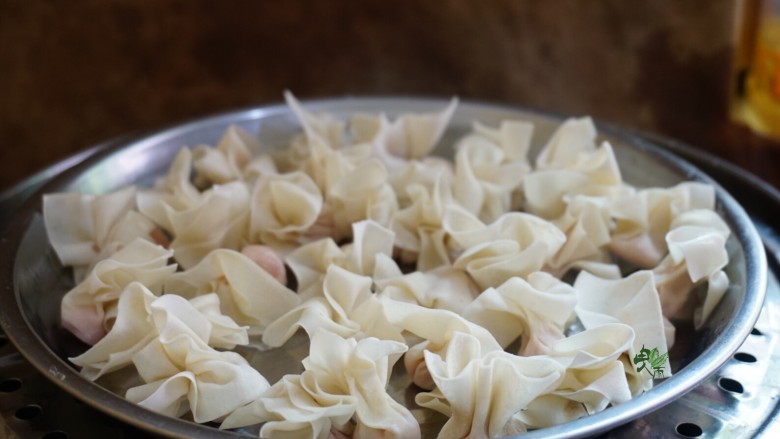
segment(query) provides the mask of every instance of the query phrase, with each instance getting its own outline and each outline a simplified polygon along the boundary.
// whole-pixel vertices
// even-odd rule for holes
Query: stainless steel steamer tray
[[[63,191],[106,192],[128,184],[147,185],[164,172],[180,147],[216,143],[228,125],[236,124],[259,137],[266,146],[278,147],[301,128],[287,106],[278,105],[244,110],[209,117],[163,130],[98,152],[54,177],[13,214],[0,240],[0,322],[9,338],[33,365],[67,392],[122,421],[160,435],[175,436],[238,436],[236,432],[219,432],[213,428],[152,413],[83,378],[64,358],[76,353],[68,335],[59,325],[59,301],[68,288],[67,273],[59,264],[45,237],[40,211],[41,193]],[[691,338],[688,350],[677,360],[674,376],[658,383],[654,389],[628,402],[589,417],[558,426],[529,433],[523,437],[584,437],[610,430],[635,418],[654,411],[686,393],[715,372],[740,346],[752,329],[763,303],[767,274],[766,261],[760,239],[750,219],[734,199],[700,171],[678,157],[648,142],[638,142],[634,137],[604,126],[599,134],[614,146],[625,181],[637,186],[670,186],[684,180],[702,181],[716,186],[719,211],[732,229],[733,235],[728,244],[730,263],[727,271],[733,286],[705,327]],[[451,141],[469,130],[474,119],[492,126],[507,118],[524,119],[536,124],[534,143],[538,148],[561,122],[562,118],[516,108],[462,101],[436,154],[451,155]],[[343,98],[303,103],[311,111],[325,111],[343,119],[356,112],[386,113],[392,117],[400,113],[434,111],[446,105],[446,100],[404,98]]]

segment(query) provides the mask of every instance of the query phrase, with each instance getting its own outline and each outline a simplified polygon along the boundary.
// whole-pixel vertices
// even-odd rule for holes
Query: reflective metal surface
[[[151,413],[84,379],[63,359],[83,349],[59,326],[59,301],[67,288],[68,276],[58,263],[47,243],[40,216],[40,193],[58,191],[105,192],[130,183],[147,184],[164,171],[180,146],[194,146],[201,143],[214,144],[228,125],[234,123],[256,134],[270,147],[279,145],[299,129],[296,121],[284,105],[228,113],[172,128],[120,146],[97,151],[79,165],[70,168],[49,181],[15,212],[0,239],[0,313],[0,322],[8,336],[27,359],[49,379],[74,396],[119,420],[157,434],[175,436],[238,435]],[[767,274],[763,250],[759,236],[745,212],[725,191],[718,190],[718,206],[735,234],[728,247],[731,259],[727,275],[737,287],[726,297],[703,330],[692,337],[691,349],[675,361],[680,365],[673,377],[663,381],[651,391],[629,402],[589,417],[563,425],[530,433],[524,437],[582,437],[603,433],[667,405],[712,376],[738,349],[750,332],[762,306]],[[639,186],[667,186],[689,179],[713,182],[698,170],[650,142],[612,127],[600,126],[601,134],[613,144],[626,181]],[[536,123],[535,144],[540,145],[560,122],[560,118],[516,109],[476,103],[461,103],[447,135],[450,139],[468,130],[473,119],[493,125],[506,118],[524,118]],[[436,110],[444,105],[444,101],[413,99],[342,99],[305,103],[309,109],[345,116],[356,111],[398,113]]]

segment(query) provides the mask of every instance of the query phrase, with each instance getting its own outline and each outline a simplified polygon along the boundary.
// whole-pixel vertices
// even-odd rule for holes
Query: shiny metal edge
[[[96,145],[74,154],[39,171],[6,189],[0,193],[0,230],[2,230],[5,224],[12,216],[18,207],[22,204],[42,186],[56,176],[92,157],[98,153],[127,143],[141,135],[139,134],[129,133]]]

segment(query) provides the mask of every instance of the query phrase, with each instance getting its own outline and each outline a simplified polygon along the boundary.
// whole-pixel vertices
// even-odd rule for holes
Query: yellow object
[[[759,132],[776,137],[780,137],[780,14],[775,14],[773,8],[764,11],[758,24],[758,28],[752,60],[745,85],[745,95],[747,108],[743,108],[742,116],[745,122],[754,129]]]

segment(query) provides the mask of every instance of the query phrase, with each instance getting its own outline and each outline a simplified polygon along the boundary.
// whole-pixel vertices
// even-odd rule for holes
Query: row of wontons
[[[666,352],[674,342],[674,329],[668,319],[691,319],[700,327],[727,289],[725,242],[730,230],[714,211],[714,188],[690,181],[671,188],[636,189],[623,182],[610,144],[597,145],[595,128],[589,118],[567,120],[557,129],[531,166],[528,153],[534,126],[522,121],[506,121],[494,128],[479,124],[455,145],[454,162],[427,156],[442,135],[456,107],[456,100],[440,112],[387,119],[384,115],[355,115],[348,123],[304,110],[290,94],[287,101],[304,128],[285,150],[252,156],[263,149],[255,138],[232,126],[217,145],[182,149],[166,174],[152,189],[125,188],[106,195],[51,194],[44,197],[44,216],[51,243],[64,265],[73,267],[76,286],[63,297],[62,324],[92,348],[71,360],[91,380],[133,364],[144,384],[127,390],[126,398],[176,417],[190,412],[196,422],[219,421],[225,429],[264,422],[262,437],[294,431],[297,437],[326,437],[330,434],[413,438],[421,433],[413,415],[384,391],[394,363],[401,358],[414,383],[423,389],[416,403],[449,416],[440,437],[493,437],[562,423],[628,400],[653,385],[650,374],[637,372],[630,360],[644,346]],[[301,327],[312,340],[301,375],[289,375],[272,385],[231,348],[259,340],[271,347],[280,347]],[[295,277],[293,281],[239,251],[258,244],[285,263]],[[567,337],[567,329],[577,318],[585,330]],[[618,260],[637,269],[625,276],[614,262]],[[565,273],[577,273],[573,284],[560,280]],[[518,352],[505,351],[520,337]]]

